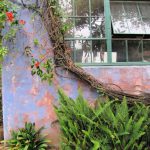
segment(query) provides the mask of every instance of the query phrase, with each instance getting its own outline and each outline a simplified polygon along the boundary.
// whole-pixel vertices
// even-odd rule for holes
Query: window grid
[[[93,42],[91,41],[98,40],[103,41],[107,39],[104,37],[99,37],[102,35],[98,35],[98,37],[96,36],[95,38],[92,34],[92,19],[93,19],[97,16],[93,15],[92,14],[92,0],[88,0],[88,12],[89,10],[88,16],[78,15],[77,9],[75,5],[75,0],[72,0],[72,6],[73,10],[71,15],[67,17],[69,18],[67,19],[72,19],[73,25],[73,36],[71,37],[65,37],[66,42],[67,41],[71,41],[70,42],[72,41],[74,46],[73,51],[73,58],[74,62],[77,62],[77,53],[75,45],[75,42],[78,40],[82,40],[82,42],[86,41],[87,39],[90,45],[90,50],[89,52],[92,57],[93,53],[93,44],[92,46]],[[88,19],[88,23],[89,33],[90,31],[89,37],[84,37],[84,36],[79,37],[75,35],[76,23],[77,19],[81,19],[79,18],[86,18]],[[90,62],[87,63],[92,63],[93,61],[93,57],[89,58],[91,59]]]
[[[125,39],[126,51],[126,62],[119,62],[113,63],[112,60],[112,40],[116,40],[115,39],[111,39],[111,20],[109,19],[111,15],[110,10],[110,0],[105,0],[104,3],[105,28],[105,38],[102,38],[92,37],[92,33],[91,29],[92,29],[91,25],[92,17],[96,17],[91,15],[91,0],[89,0],[88,5],[89,3],[89,15],[87,16],[86,17],[90,19],[89,25],[90,31],[90,36],[89,38],[79,37],[75,37],[75,24],[76,18],[85,18],[85,16],[77,16],[77,12],[75,15],[75,0],[71,0],[73,1],[73,12],[72,16],[67,17],[70,18],[74,19],[73,20],[74,25],[73,36],[72,38],[67,38],[66,36],[65,40],[69,41],[73,41],[73,49],[74,53],[73,58],[76,63],[76,55],[75,44],[75,40],[89,40],[91,43],[91,50],[90,50],[92,53],[92,40],[106,40],[107,49],[108,57],[107,63],[92,63],[92,61],[91,59],[91,63],[78,63],[76,64],[85,65],[94,65],[92,66],[102,65],[106,66],[113,65],[136,65],[149,65],[150,63],[150,62],[143,62],[144,60],[144,53],[143,42],[148,40],[141,40],[141,48],[142,58],[142,62],[130,62],[128,56],[128,45],[129,47],[128,43],[129,39]],[[139,3],[136,4],[141,19],[143,22],[143,18],[139,5]],[[124,7],[123,0],[122,2],[122,6]],[[124,10],[125,12],[125,7]],[[128,27],[129,29],[129,26]]]
[[[142,24],[144,24],[143,19],[139,5],[139,3],[137,3],[136,6],[138,10],[138,14],[139,13]],[[146,34],[146,32],[145,27],[143,25],[143,27],[145,31]]]
[[[141,22],[143,25],[142,27],[145,32],[143,33],[134,33],[130,32],[133,30],[130,30],[131,26],[130,28],[127,21],[126,23],[127,26],[128,32],[124,33],[119,33],[117,30],[116,33],[119,34],[142,34],[147,35],[145,34],[149,35],[150,33],[149,29],[147,33],[147,30],[144,24],[145,22],[144,23],[143,18],[148,19],[150,19],[150,17],[144,16],[142,14],[140,8],[142,5],[143,4],[150,4],[148,2],[144,1],[110,1],[111,4],[116,4],[114,3],[118,4],[117,3],[122,5],[122,8],[126,17],[125,19],[126,19],[128,15],[127,14],[125,7],[125,4],[130,3],[131,4],[135,4],[135,5],[137,9],[137,13],[140,15],[138,17],[140,18]],[[112,21],[112,24],[114,22],[113,19],[113,17],[111,17]],[[115,16],[117,15],[112,15]]]

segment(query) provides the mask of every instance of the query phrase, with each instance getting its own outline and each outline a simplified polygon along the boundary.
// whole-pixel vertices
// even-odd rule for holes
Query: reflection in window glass
[[[126,62],[127,60],[127,54],[128,52],[126,46],[126,40],[112,40],[112,50],[114,57],[112,58],[112,62]]]
[[[143,43],[143,58],[144,60],[142,61],[146,62],[150,62],[150,40],[144,40]]]
[[[93,40],[92,43],[92,62],[95,63],[106,63],[107,61],[107,50],[106,41],[104,40]]]
[[[143,22],[145,23],[143,23],[145,28],[146,33],[150,33],[150,18],[143,18]]]
[[[86,17],[78,17],[76,18],[75,19],[75,24],[74,37],[82,38],[80,37],[84,38],[83,37],[87,38],[90,37],[90,19]]]
[[[89,9],[89,0],[74,0],[75,8],[74,12],[75,16],[89,16],[89,12],[90,14]]]
[[[71,16],[73,15],[73,0],[59,0],[59,3],[63,11],[63,13],[64,11],[66,15]]]
[[[142,61],[142,40],[139,41],[139,40],[136,41],[130,40],[128,42],[128,58],[129,62],[135,62]]]
[[[91,46],[91,41],[87,40],[77,40],[75,44],[76,56],[76,62],[87,63],[91,63],[92,59]]]
[[[94,62],[96,63],[107,62],[107,60],[106,55],[107,57],[106,46],[105,41],[101,39],[105,37],[105,34],[104,5],[103,0],[70,0],[64,1],[66,0],[60,0],[61,3],[65,3],[66,4],[61,5],[65,11],[70,11],[66,13],[68,14],[68,15],[64,21],[64,23],[71,24],[72,21],[72,24],[69,29],[65,36],[65,39],[70,39],[69,44],[67,44],[73,46],[72,51],[73,60],[76,62],[83,63],[90,63]],[[105,60],[102,56],[103,53],[105,53]],[[69,6],[66,5],[68,4]]]
[[[150,15],[150,3],[144,2],[146,3],[142,2],[144,3],[139,2],[139,4],[138,4],[140,9],[141,15],[145,17],[145,18],[149,18],[150,17],[149,13]]]
[[[67,41],[67,46],[70,47],[70,50],[72,54],[72,58],[76,61],[74,62],[83,63],[106,63],[107,61],[107,54],[106,41],[104,40],[74,40],[72,41]]]
[[[91,16],[99,16],[104,14],[104,4],[103,0],[91,0]]]
[[[99,38],[97,37],[103,38],[105,35],[105,31],[104,26],[105,28],[104,20],[104,16],[99,16],[101,17],[95,17],[91,18],[91,25],[92,37],[94,37]]]
[[[130,2],[126,1],[119,2],[119,1],[116,2],[112,1],[111,4],[111,14],[112,18],[113,30],[114,34],[127,34],[125,33],[132,34],[150,34],[150,17],[146,14],[149,14],[150,8],[150,3],[148,2],[138,2],[134,1]]]

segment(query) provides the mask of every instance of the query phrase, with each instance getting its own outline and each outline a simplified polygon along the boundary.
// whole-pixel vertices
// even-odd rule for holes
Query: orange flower
[[[12,12],[6,12],[7,20],[11,22],[15,21],[14,20],[14,16]]]
[[[23,20],[19,20],[19,24],[22,25],[24,25],[26,22]]]
[[[37,61],[35,64],[35,67],[38,68],[40,64],[41,63]]]

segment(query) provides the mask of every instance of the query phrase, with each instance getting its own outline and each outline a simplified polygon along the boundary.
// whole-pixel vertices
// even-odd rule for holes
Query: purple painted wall
[[[5,138],[9,138],[9,134],[12,129],[15,129],[24,125],[24,122],[29,121],[36,122],[37,127],[44,126],[46,127],[45,133],[49,133],[49,137],[52,137],[53,142],[57,143],[59,136],[59,126],[52,126],[51,124],[56,118],[55,111],[54,113],[53,105],[58,103],[58,98],[57,91],[59,87],[63,88],[63,89],[70,97],[75,98],[78,92],[78,88],[82,88],[85,98],[89,99],[87,100],[92,104],[97,97],[97,93],[86,84],[79,80],[68,72],[63,70],[58,70],[58,73],[69,78],[65,78],[55,75],[54,78],[53,83],[50,87],[47,83],[42,83],[38,77],[31,75],[30,63],[30,59],[24,55],[24,49],[26,46],[30,46],[32,50],[34,57],[38,57],[51,49],[51,44],[41,22],[40,18],[37,17],[33,19],[32,17],[32,12],[29,12],[26,8],[20,12],[20,19],[26,20],[26,23],[22,30],[20,30],[17,34],[16,42],[14,44],[8,43],[10,50],[9,54],[6,58],[3,65],[3,74],[2,78],[3,86],[3,104],[4,126],[4,134]],[[101,81],[110,85],[114,88],[119,89],[118,87],[113,85],[113,83],[121,87],[121,89],[134,93],[138,94],[140,90],[144,90],[146,92],[150,92],[150,67],[132,66],[134,67],[108,67],[105,66],[101,67],[88,67],[84,68],[85,70],[93,75]],[[36,37],[40,42],[40,46],[34,46],[33,41]],[[52,51],[48,54],[53,58],[53,53]]]

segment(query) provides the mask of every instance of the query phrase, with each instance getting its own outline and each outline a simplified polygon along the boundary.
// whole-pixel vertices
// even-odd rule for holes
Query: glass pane
[[[113,28],[113,32],[116,33],[123,33],[121,34],[125,33],[129,33],[129,30],[127,22],[125,15],[125,10],[124,12],[123,4],[120,2],[111,2],[111,12],[112,18]]]
[[[95,17],[91,18],[91,25],[92,37],[97,37],[95,38],[99,37],[101,38],[105,37],[105,29],[104,16],[99,16],[101,17]]]
[[[112,18],[113,30],[114,34],[119,34],[117,33],[126,34],[150,34],[150,19],[148,19],[147,14],[150,14],[150,3],[148,2],[138,2],[140,3],[134,2],[124,2],[126,1],[120,2],[113,2],[112,0],[111,5],[111,12]],[[147,3],[147,7],[146,5]]]
[[[137,39],[137,41],[129,40],[128,43],[128,58],[129,62],[143,61],[142,60],[142,41],[138,41]]]
[[[95,62],[93,63],[99,62],[97,63],[103,62],[107,62],[107,53],[106,44],[105,40],[103,40],[99,39],[104,37],[105,37],[105,33],[104,6],[103,0],[72,0],[66,2],[71,6],[69,8],[73,10],[73,12],[70,11],[72,16],[68,17],[64,22],[64,24],[71,24],[71,26],[68,31],[65,35],[66,40],[68,40],[68,38],[72,38],[68,41],[67,42],[68,47],[71,47],[72,57],[74,61],[74,62],[81,63],[90,63]],[[66,8],[67,4],[66,4],[64,8]],[[66,1],[65,0],[61,0],[64,2]],[[94,39],[92,41],[91,37],[92,38]],[[97,38],[95,41],[94,38]],[[88,5],[91,4],[90,6]]]
[[[62,9],[65,13],[66,14],[69,16],[72,16],[73,14],[73,0],[59,0],[59,3]]]
[[[125,14],[122,3],[115,2],[111,2],[111,12],[113,16],[125,16]]]
[[[143,43],[143,56],[144,62],[150,62],[150,40],[144,40]]]
[[[74,0],[75,6],[75,13],[74,11],[75,15],[76,16],[89,16],[89,0]]]
[[[127,53],[126,44],[125,40],[112,40],[112,51],[113,57],[112,58],[112,62],[126,62],[127,60]]]
[[[79,18],[75,18],[75,37],[82,38],[80,37],[84,38],[82,37],[86,38],[90,37],[90,19],[86,17],[81,17]]]
[[[133,34],[145,34],[144,24],[143,23],[141,19],[142,18],[128,18],[127,16],[127,20],[126,18],[129,29],[129,35],[130,33]]]
[[[132,3],[131,2],[127,3],[129,2],[124,2],[123,5],[125,10],[126,16],[130,17],[131,18],[135,18],[139,17],[139,13],[137,7],[136,2]]]
[[[119,33],[123,34],[128,33],[130,32],[127,24],[126,18],[123,16],[114,16],[112,17],[113,29],[113,33]]]
[[[145,23],[143,23],[146,31],[146,34],[150,34],[150,18],[143,18],[143,22]]]
[[[104,5],[103,0],[91,0],[91,16],[102,16],[100,15],[104,16]]]
[[[126,18],[127,22],[130,32],[130,33],[135,34],[133,33],[138,34],[143,34],[141,33],[145,34],[145,32],[142,21],[141,17],[139,13],[138,6],[136,2],[133,3],[129,2],[130,3],[125,2],[127,3],[124,3],[124,7],[126,14]]]
[[[92,62],[95,63],[106,63],[107,61],[107,52],[106,41],[104,40],[92,40]]]
[[[76,58],[76,62],[83,63],[91,63],[92,59],[92,55],[91,50],[92,49],[91,46],[91,41],[89,40],[76,40],[75,43],[75,50]]]
[[[148,18],[150,17],[150,3],[139,3],[139,6],[141,13],[142,16]]]

